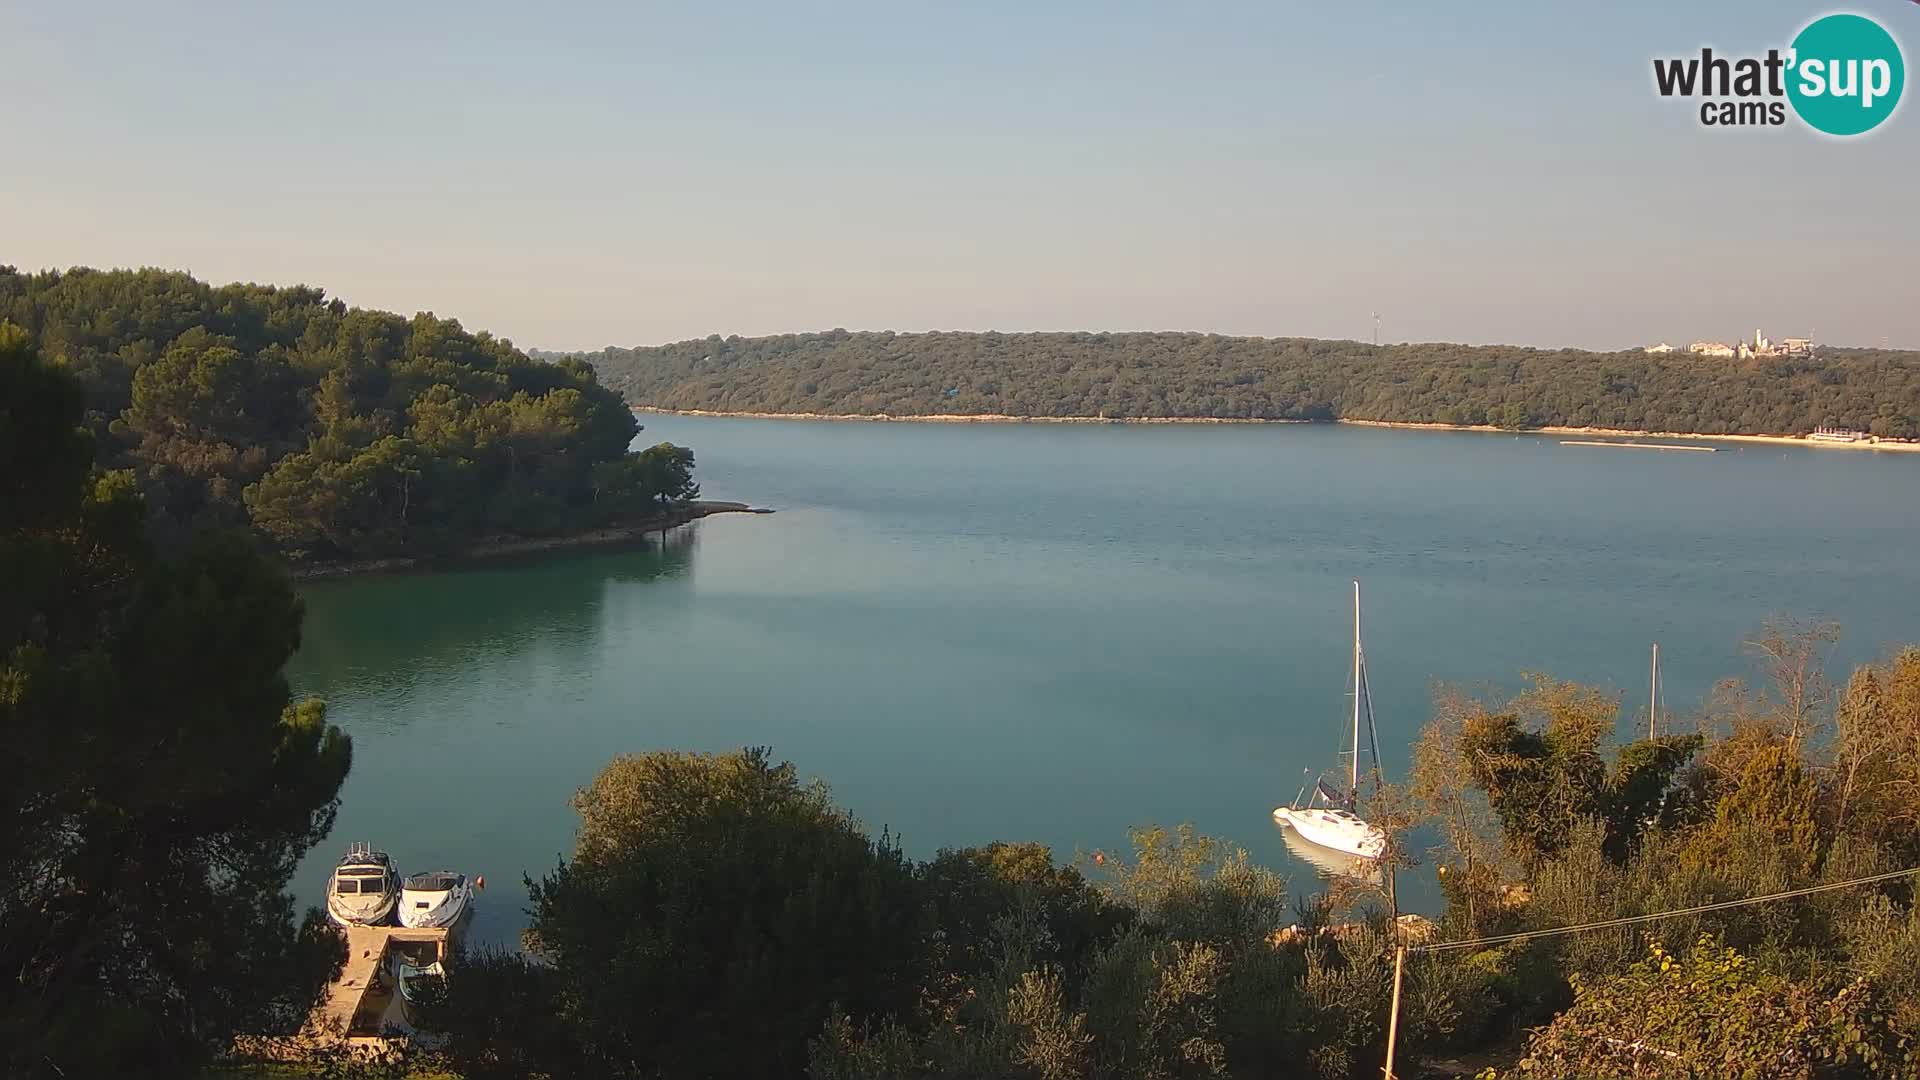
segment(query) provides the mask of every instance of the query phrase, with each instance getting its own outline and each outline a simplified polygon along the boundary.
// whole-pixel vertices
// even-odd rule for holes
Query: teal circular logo
[[[1904,85],[1904,61],[1897,42],[1882,26],[1867,17],[1851,14],[1832,14],[1816,20],[1801,30],[1792,43],[1792,72],[1787,89],[1789,99],[1798,116],[1812,128],[1833,136],[1854,136],[1871,130],[1887,119],[1897,107]]]

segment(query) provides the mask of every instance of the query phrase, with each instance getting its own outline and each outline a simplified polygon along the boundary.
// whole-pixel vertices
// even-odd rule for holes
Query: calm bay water
[[[929,425],[647,417],[642,444],[665,439],[694,447],[705,495],[778,508],[774,516],[720,515],[672,535],[664,548],[308,585],[305,642],[291,670],[298,691],[323,697],[356,746],[335,832],[301,870],[301,900],[318,902],[330,862],[351,839],[384,845],[408,872],[443,867],[486,874],[475,934],[505,942],[524,924],[522,874],[546,872],[573,844],[569,796],[615,754],[661,748],[719,750],[763,744],[831,787],[875,831],[888,826],[914,855],[999,839],[1044,841],[1059,854],[1124,847],[1130,825],[1190,822],[1313,888],[1270,821],[1271,807],[1294,796],[1304,767],[1331,768],[1347,711],[1351,579],[1364,582],[1367,655],[1387,770],[1400,776],[1437,682],[1511,687],[1529,670],[1620,688],[1628,724],[1644,709],[1649,644],[1660,641],[1667,707],[1688,711],[1720,677],[1751,673],[1741,644],[1770,612],[1836,618],[1845,630],[1830,667],[1837,674],[1920,635],[1920,456],[1745,447],[1709,454],[1567,447],[1550,437],[1296,426]]]

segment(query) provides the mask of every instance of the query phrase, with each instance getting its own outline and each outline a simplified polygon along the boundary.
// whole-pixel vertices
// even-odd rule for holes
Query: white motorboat
[[[330,920],[341,925],[382,925],[392,921],[400,893],[400,878],[387,853],[372,850],[367,843],[354,843],[339,861],[330,876],[326,907]]]
[[[1305,840],[1323,848],[1365,859],[1379,859],[1385,851],[1388,839],[1383,831],[1358,816],[1359,768],[1363,709],[1373,748],[1373,774],[1378,782],[1378,741],[1373,735],[1372,712],[1360,630],[1360,584],[1354,581],[1353,701],[1352,735],[1347,788],[1343,793],[1323,780],[1311,784],[1312,797],[1273,810],[1274,820],[1295,830]]]
[[[470,910],[474,885],[467,875],[445,870],[411,875],[402,882],[399,903],[400,924],[411,928],[451,927]]]

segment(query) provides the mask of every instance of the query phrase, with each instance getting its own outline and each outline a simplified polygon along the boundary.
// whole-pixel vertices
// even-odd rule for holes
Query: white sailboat
[[[1383,880],[1380,864],[1372,858],[1320,846],[1307,840],[1296,829],[1282,824],[1279,828],[1284,845],[1295,858],[1314,868],[1318,876],[1325,878],[1347,878],[1380,885]]]
[[[1297,796],[1295,804],[1274,809],[1274,820],[1293,829],[1304,839],[1320,847],[1366,859],[1378,859],[1385,851],[1387,838],[1383,831],[1362,819],[1357,813],[1360,744],[1363,706],[1371,734],[1372,715],[1360,629],[1360,584],[1354,581],[1353,695],[1352,736],[1348,789],[1343,793],[1329,786],[1323,779],[1314,783],[1304,806]],[[1374,740],[1374,772],[1378,775],[1378,739]]]

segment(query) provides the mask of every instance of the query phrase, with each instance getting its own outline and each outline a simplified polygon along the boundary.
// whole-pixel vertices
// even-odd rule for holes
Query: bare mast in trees
[[[1762,666],[1780,697],[1779,712],[1789,742],[1797,746],[1812,726],[1815,712],[1832,691],[1822,668],[1826,651],[1839,637],[1839,626],[1832,622],[1805,623],[1789,617],[1774,617],[1767,620],[1758,638],[1746,644],[1761,657]]]
[[[1365,720],[1375,792],[1379,791],[1383,782],[1379,761],[1379,743],[1370,692],[1370,682],[1367,676],[1360,622],[1360,582],[1354,580],[1353,698],[1352,756],[1349,791],[1352,798],[1358,800],[1358,765],[1363,709]]]
[[[1352,756],[1350,762],[1349,796],[1357,800],[1358,793],[1361,717],[1363,697],[1363,665],[1360,620],[1360,584],[1356,579],[1353,583],[1354,588],[1353,693]],[[1377,773],[1377,751],[1376,747],[1375,766]]]
[[[1649,703],[1649,739],[1657,738],[1658,696],[1659,688],[1659,646],[1656,641],[1652,647],[1652,662]]]

